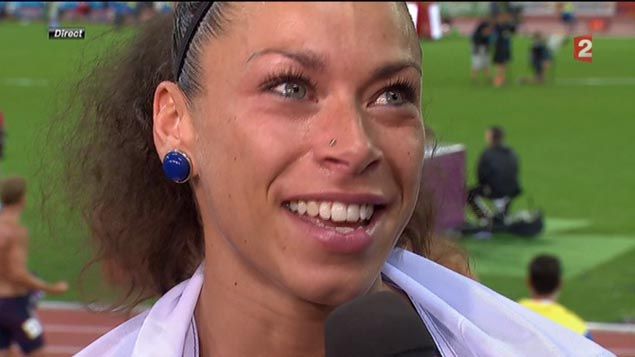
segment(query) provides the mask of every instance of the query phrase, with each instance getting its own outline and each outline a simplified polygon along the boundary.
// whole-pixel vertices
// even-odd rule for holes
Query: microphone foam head
[[[340,306],[329,315],[325,325],[326,357],[341,357],[428,356],[436,349],[429,332],[412,306],[400,296],[392,292],[384,291],[363,296]]]

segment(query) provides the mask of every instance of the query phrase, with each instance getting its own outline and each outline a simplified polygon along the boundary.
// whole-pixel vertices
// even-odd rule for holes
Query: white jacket
[[[381,271],[394,283],[407,293],[435,341],[443,357],[525,356],[530,357],[571,356],[579,357],[615,356],[590,340],[540,316],[482,285],[416,254],[400,249],[395,249]],[[203,281],[203,270],[200,266],[192,277],[174,287],[156,302],[152,308],[124,323],[93,343],[76,356],[89,357],[99,356],[172,357],[195,357],[199,355],[198,338],[194,321],[194,311]]]

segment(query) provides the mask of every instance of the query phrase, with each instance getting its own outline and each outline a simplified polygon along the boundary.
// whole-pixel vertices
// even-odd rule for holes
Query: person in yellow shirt
[[[591,333],[583,319],[557,302],[562,285],[561,274],[562,276],[562,269],[560,261],[557,257],[550,255],[545,254],[534,257],[529,266],[529,274],[527,282],[531,293],[531,298],[522,299],[517,302],[522,305],[531,310],[559,324],[572,330],[577,333],[592,339]]]

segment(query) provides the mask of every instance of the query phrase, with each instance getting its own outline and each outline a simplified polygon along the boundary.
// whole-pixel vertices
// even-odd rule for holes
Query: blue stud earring
[[[184,153],[177,150],[173,150],[165,155],[163,162],[163,170],[167,178],[176,183],[184,183],[188,181],[191,177],[192,165],[190,160],[188,156]]]

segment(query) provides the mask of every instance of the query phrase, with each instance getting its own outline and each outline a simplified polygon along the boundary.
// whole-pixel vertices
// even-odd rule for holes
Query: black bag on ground
[[[540,211],[522,211],[513,216],[506,224],[506,231],[511,234],[526,237],[535,237],[542,233],[544,229],[544,214]]]

